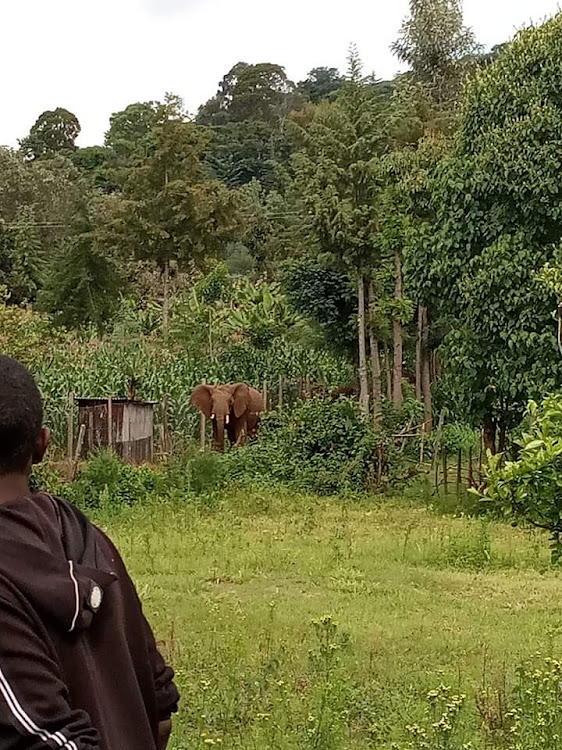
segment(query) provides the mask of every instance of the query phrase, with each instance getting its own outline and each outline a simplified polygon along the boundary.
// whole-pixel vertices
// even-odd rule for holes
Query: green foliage
[[[251,275],[255,268],[255,259],[250,253],[246,246],[241,243],[234,243],[228,247],[226,257],[226,262],[229,272],[235,276],[240,275],[244,276]]]
[[[282,66],[269,63],[260,63],[253,66],[240,61],[224,77],[220,84],[216,96],[199,109],[198,122],[204,125],[220,125],[229,122],[275,122],[292,110],[298,102],[298,97],[293,83],[288,79]]]
[[[36,122],[32,127],[28,136],[20,141],[20,146],[27,160],[31,160],[51,156],[59,152],[73,150],[75,146],[75,141],[82,129],[76,116],[64,108],[58,108],[53,111],[47,111],[40,115]]]
[[[35,368],[41,362],[48,362],[56,350],[66,340],[63,331],[53,330],[53,325],[50,318],[33,310],[29,306],[20,307],[7,304],[8,296],[7,289],[0,287],[0,351],[30,367]],[[51,394],[47,391],[43,394],[48,398]]]
[[[377,157],[385,148],[382,100],[361,76],[361,65],[358,57],[352,55],[349,76],[334,102],[323,102],[314,109],[310,123],[294,124],[295,134],[303,146],[294,159],[296,178],[320,249],[347,270],[366,271],[375,261],[379,226],[379,196],[381,189],[380,163]]]
[[[134,248],[136,257],[152,261],[161,271],[173,260],[184,267],[190,264],[202,265],[210,257],[216,256],[233,235],[237,224],[235,195],[219,182],[210,178],[202,162],[207,138],[187,118],[179,102],[170,97],[159,111],[159,120],[152,132],[155,147],[147,158],[127,171],[120,221],[114,227],[116,241]]]
[[[443,684],[427,694],[427,720],[426,725],[412,724],[407,726],[407,730],[413,739],[407,745],[408,750],[472,750],[473,746],[471,742],[465,743],[464,738],[465,733],[461,724],[462,713],[466,700],[466,695],[455,695],[451,687]]]
[[[310,102],[316,104],[323,100],[333,98],[334,94],[340,89],[344,81],[343,77],[336,68],[318,67],[310,71],[307,78],[303,81],[299,82],[298,87],[301,92],[305,95]]]
[[[480,437],[480,433],[469,426],[461,423],[450,423],[444,425],[439,436],[440,440],[440,446],[450,454],[456,454],[460,451],[465,454],[471,449],[475,449],[479,445]],[[437,441],[437,430],[434,430],[434,437]]]
[[[194,453],[171,459],[155,467],[146,466],[136,467],[123,463],[112,451],[102,451],[81,466],[77,479],[71,484],[65,483],[45,465],[45,469],[34,472],[34,481],[39,488],[46,488],[85,509],[104,507],[110,510],[125,505],[141,505],[156,497],[177,499],[183,503],[200,501],[207,506],[212,505],[216,494],[223,486],[226,479],[224,463],[219,455],[211,453]]]
[[[263,416],[259,442],[238,451],[232,465],[233,476],[242,479],[258,479],[289,484],[294,487],[323,494],[332,494],[348,491],[360,491],[370,486],[376,473],[376,439],[370,427],[362,417],[357,402],[341,398],[333,403],[327,400],[314,399],[300,404],[290,411],[272,413]]]
[[[211,273],[196,283],[189,295],[175,302],[173,313],[172,334],[174,341],[193,351],[207,350],[211,358],[217,358],[228,345],[244,343],[259,350],[268,349],[274,342],[291,341],[297,344],[303,328],[303,322],[289,307],[288,302],[278,283],[269,283],[264,280],[253,282],[247,277],[230,277],[226,263],[216,265]]]
[[[46,284],[39,296],[38,303],[39,309],[53,314],[55,323],[71,328],[85,326],[91,324],[100,330],[112,316],[117,306],[119,293],[124,288],[124,281],[120,268],[112,258],[106,256],[96,243],[93,233],[88,233],[63,244],[54,262]]]
[[[539,654],[518,668],[517,673],[518,678],[511,707],[507,715],[510,726],[509,737],[507,745],[509,750],[543,750],[556,747],[562,735],[562,717],[560,713],[562,662],[549,656],[545,658]]]
[[[60,491],[63,497],[82,508],[98,507],[102,505],[109,507],[123,505],[129,505],[145,502],[154,490],[157,483],[157,476],[155,471],[148,467],[137,468],[123,463],[111,452],[101,452],[98,456],[85,464],[76,482],[61,487]]]
[[[527,522],[534,526],[548,530],[551,535],[552,562],[558,562],[562,556],[562,544],[560,540],[562,523],[562,396],[550,395],[539,405],[531,401],[527,412],[528,426],[521,439],[518,461],[503,461],[501,456],[490,457],[490,468],[487,487],[484,494],[485,500],[498,512],[509,519]]]
[[[72,162],[89,180],[93,188],[109,193],[116,189],[116,180],[113,172],[115,159],[112,150],[106,147],[96,146],[79,148],[70,153],[70,158]]]
[[[194,290],[196,295],[200,301],[207,304],[211,304],[219,301],[226,302],[230,302],[231,286],[231,280],[227,266],[223,263],[218,263],[212,271],[195,286]]]
[[[562,374],[562,365],[556,343],[556,328],[551,317],[557,301],[536,278],[543,266],[554,259],[562,232],[557,201],[562,189],[552,144],[559,140],[562,127],[559,93],[560,71],[557,66],[562,35],[562,19],[560,15],[540,28],[525,31],[492,63],[479,71],[468,87],[453,152],[432,183],[432,207],[438,229],[422,238],[418,247],[418,284],[431,302],[450,323],[452,332],[447,336],[443,359],[451,405],[459,417],[475,424],[497,419],[510,427],[517,423],[529,398],[537,398],[556,387]]]
[[[161,114],[160,105],[156,102],[143,102],[129,105],[122,111],[113,114],[110,119],[110,126],[105,136],[105,144],[121,162],[140,161],[153,152],[155,146],[154,139],[154,129],[158,123]]]
[[[458,96],[469,66],[480,49],[471,30],[464,26],[461,2],[457,0],[410,0],[410,16],[404,21],[399,37],[391,47],[400,60],[410,66],[416,78],[428,85],[432,97],[439,103],[454,101]]]
[[[257,122],[229,123],[225,125],[215,125],[210,128],[210,139],[206,147],[205,158],[213,175],[231,188],[238,188],[255,180],[267,191],[281,187],[282,177],[285,171],[284,165],[288,145],[281,132],[274,126],[267,122]]]
[[[322,328],[326,346],[345,351],[352,351],[355,343],[355,317],[357,313],[357,294],[348,276],[332,269],[315,259],[303,259],[288,263],[283,270],[282,282],[290,305],[298,313],[312,320]]]
[[[239,190],[240,208],[244,221],[242,240],[256,262],[257,269],[270,275],[276,273],[279,262],[303,254],[309,246],[310,239],[303,229],[303,209],[302,196],[292,187],[283,193],[276,190],[267,191],[260,183],[255,180]]]

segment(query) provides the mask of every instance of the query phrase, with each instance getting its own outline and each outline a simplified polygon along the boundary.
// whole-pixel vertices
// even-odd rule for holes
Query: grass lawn
[[[94,519],[109,531],[126,558],[164,650],[175,665],[183,699],[172,748],[178,750],[216,746],[241,750],[312,748],[323,750],[410,747],[407,724],[432,725],[426,695],[441,685],[468,697],[453,729],[439,733],[427,745],[413,744],[417,748],[507,747],[499,733],[482,730],[482,712],[489,727],[497,730],[505,713],[503,702],[510,702],[515,667],[536,652],[562,654],[560,607],[561,575],[549,567],[547,537],[494,523],[444,516],[409,500],[375,500],[370,504],[352,504],[260,491],[250,496],[240,494],[216,511],[165,503],[96,513]]]

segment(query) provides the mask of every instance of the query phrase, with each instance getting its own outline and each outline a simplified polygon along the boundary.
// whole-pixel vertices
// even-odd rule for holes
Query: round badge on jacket
[[[101,605],[103,598],[103,592],[100,586],[94,585],[91,590],[89,603],[92,610],[96,612],[98,611]]]

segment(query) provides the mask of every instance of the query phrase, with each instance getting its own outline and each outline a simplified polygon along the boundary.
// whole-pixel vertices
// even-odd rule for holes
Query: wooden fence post
[[[439,456],[441,449],[441,440],[443,428],[445,417],[445,413],[443,410],[440,415],[436,436],[433,458],[433,467],[435,470],[435,487],[437,491],[439,484]]]
[[[71,465],[69,475],[69,480],[74,481],[76,474],[77,469],[81,454],[83,445],[86,432],[86,424],[81,424],[79,432],[74,459]]]
[[[113,450],[113,401],[112,397],[108,397],[108,447]]]
[[[168,394],[164,394],[162,398],[162,402],[161,406],[162,412],[162,422],[161,426],[162,430],[161,435],[161,445],[163,453],[168,453],[170,449],[169,431],[168,420]]]
[[[474,487],[473,459],[473,453],[472,446],[470,446],[468,456],[468,487],[470,488]]]
[[[445,494],[449,493],[448,492],[448,473],[447,458],[447,454],[446,449],[443,449],[442,454],[443,481]]]
[[[281,374],[279,377],[278,404],[278,405],[281,410],[283,408],[284,390],[284,382],[283,377]]]
[[[458,450],[457,467],[457,497],[460,497],[460,493],[462,481],[462,450]]]
[[[67,411],[67,455],[69,467],[69,472],[73,460],[74,454],[74,409],[75,395],[74,391],[70,391],[68,396]]]
[[[263,380],[263,390],[262,392],[265,411],[267,412],[268,408],[268,384],[267,380]]]
[[[206,447],[206,419],[205,415],[201,412],[200,417],[200,447],[201,451],[204,451]],[[206,384],[206,381],[203,379],[201,382],[202,386]]]
[[[425,422],[421,427],[421,431],[420,454],[420,459],[419,457],[420,468],[423,467],[425,455],[424,450],[425,444],[424,446],[425,440]]]
[[[483,480],[483,453],[484,445],[483,430],[480,436],[479,459],[478,473],[479,481],[479,487],[481,487]]]

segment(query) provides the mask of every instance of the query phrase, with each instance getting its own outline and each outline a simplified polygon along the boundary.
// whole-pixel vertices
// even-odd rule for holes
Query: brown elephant
[[[243,445],[248,437],[253,438],[257,435],[261,413],[265,411],[263,398],[260,392],[244,383],[228,385],[200,385],[194,391],[191,397],[191,403],[213,422],[213,450],[224,451],[225,437],[225,428],[231,445]]]

